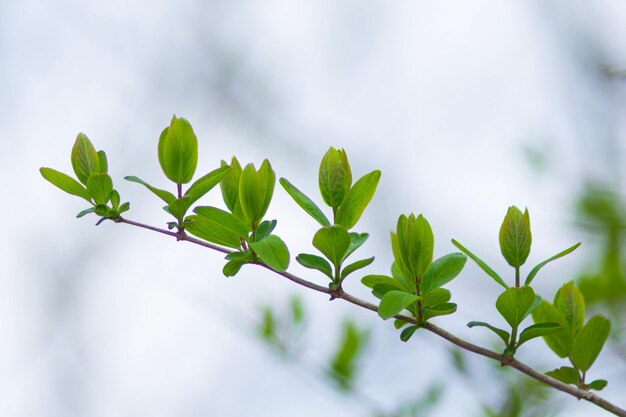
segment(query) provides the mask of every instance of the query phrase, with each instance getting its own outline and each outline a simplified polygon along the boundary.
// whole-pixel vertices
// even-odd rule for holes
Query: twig
[[[445,339],[455,345],[463,349],[500,362],[502,366],[509,366],[530,377],[551,386],[556,389],[571,395],[578,399],[582,399],[592,403],[620,417],[626,417],[626,410],[619,407],[593,393],[562,382],[536,370],[510,356],[492,351],[473,344],[457,337],[436,325],[427,322],[421,327]],[[277,274],[297,284],[318,292],[330,295],[332,300],[338,298],[358,306],[374,312],[378,312],[378,306],[344,292],[342,289],[335,290],[307,281],[288,272],[277,271],[260,262],[254,263]],[[117,223],[123,223],[153,231],[173,237],[180,241],[185,241],[226,254],[234,252],[224,248],[189,236],[184,233],[175,232],[144,224],[120,217],[114,220]],[[403,315],[398,315],[394,318],[413,324],[417,324],[416,318]]]

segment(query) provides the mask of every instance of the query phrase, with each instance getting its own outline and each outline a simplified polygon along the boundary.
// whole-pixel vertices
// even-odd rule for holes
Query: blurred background
[[[399,332],[372,313],[301,288],[257,268],[246,267],[233,280],[221,276],[222,255],[128,226],[106,222],[95,228],[95,217],[74,218],[85,205],[44,182],[37,169],[44,165],[71,173],[69,154],[76,134],[82,130],[109,158],[110,173],[124,201],[131,201],[130,219],[161,226],[169,219],[159,200],[144,189],[121,178],[134,174],[158,187],[169,187],[156,159],[157,138],[174,113],[191,121],[200,142],[199,174],[208,172],[235,154],[243,164],[270,158],[275,171],[318,200],[317,175],[319,160],[329,146],[346,148],[356,178],[376,168],[384,172],[375,198],[355,230],[371,234],[361,253],[378,259],[362,273],[387,273],[392,261],[388,237],[400,213],[424,213],[436,233],[435,257],[455,250],[449,239],[457,238],[501,273],[513,278],[497,246],[500,223],[509,204],[529,208],[533,230],[532,265],[581,240],[581,249],[545,268],[535,281],[537,291],[549,301],[565,280],[576,279],[588,296],[588,312],[602,312],[613,320],[612,337],[591,373],[610,382],[601,395],[625,407],[626,371],[626,269],[624,261],[626,122],[626,7],[622,0],[501,2],[349,1],[84,1],[0,0],[0,104],[3,225],[0,282],[0,415],[20,417],[125,416],[402,416],[445,415],[484,416],[607,415],[596,407],[552,391],[480,357],[466,355],[430,333],[418,333],[406,344],[399,341]],[[468,321],[492,318],[499,287],[471,263],[450,287],[459,312],[433,321],[467,340],[500,350],[493,334],[464,326]],[[267,217],[279,219],[277,232],[289,245],[292,256],[309,250],[316,224],[278,187]],[[564,364],[537,339],[519,352],[518,358],[545,372]],[[348,292],[372,300],[356,274],[345,285]],[[321,284],[324,280],[293,262],[289,270]],[[222,206],[217,189],[200,202]]]

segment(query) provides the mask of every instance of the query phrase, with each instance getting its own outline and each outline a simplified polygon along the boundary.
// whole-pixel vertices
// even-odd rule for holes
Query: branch
[[[436,325],[426,322],[423,328],[445,339],[455,345],[463,349],[500,362],[502,366],[509,366],[530,377],[551,386],[556,389],[571,395],[578,399],[582,399],[592,403],[620,417],[626,417],[626,410],[619,407],[591,392],[569,385],[536,370],[510,356],[492,351],[473,344],[457,337]],[[330,295],[332,300],[338,298],[358,306],[374,312],[378,312],[378,306],[347,293],[340,288],[336,290],[307,281],[288,272],[279,272],[260,262],[256,262],[255,264],[273,272],[297,284],[318,292]],[[234,252],[224,248],[192,237],[183,232],[175,232],[144,224],[120,217],[112,221],[119,223],[123,223],[153,231],[173,237],[180,241],[185,241],[226,254]],[[398,315],[394,318],[413,324],[417,324],[416,318],[403,315]]]

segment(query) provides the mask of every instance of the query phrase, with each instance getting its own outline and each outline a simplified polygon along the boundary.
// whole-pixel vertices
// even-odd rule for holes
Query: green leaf
[[[531,305],[524,315],[522,319],[523,320],[524,319],[531,314],[535,309],[539,307],[539,306],[543,300],[542,299],[539,295],[535,295],[535,297],[532,304]]]
[[[424,298],[423,303],[426,306],[431,308],[440,304],[449,302],[451,295],[449,290],[442,288],[436,288],[431,291],[426,293],[421,293]]]
[[[366,242],[369,236],[369,233],[360,233],[350,232],[350,244],[348,250],[344,256],[344,260],[346,259]]]
[[[289,264],[289,253],[286,245],[277,235],[271,235],[262,240],[249,243],[251,247],[265,264],[274,270],[280,272],[284,272],[287,268]]]
[[[237,249],[241,247],[242,242],[247,236],[247,230],[239,218],[225,211],[212,207],[196,207],[194,211],[198,214],[188,216],[185,220],[185,229],[194,235],[210,242]]]
[[[562,367],[555,369],[552,371],[546,372],[546,376],[547,375],[558,380],[567,384],[571,384],[578,385],[579,381],[579,374],[577,369],[570,367],[566,366],[562,366]]]
[[[198,142],[195,134],[190,124],[186,119],[173,116],[169,127],[164,130],[160,137],[158,147],[158,156],[159,162],[164,173],[168,179],[177,184],[185,184],[191,181],[197,167],[198,151]]]
[[[463,246],[459,242],[452,238],[452,243],[460,250],[475,262],[478,266],[498,283],[506,289],[508,286],[498,274],[483,261]]]
[[[423,315],[423,320],[425,321],[433,317],[447,315],[454,313],[457,309],[457,305],[454,303],[441,303],[441,304],[426,308]]]
[[[184,196],[181,198],[176,199],[169,204],[166,211],[172,215],[177,219],[183,219],[185,215],[192,203],[190,198],[188,196]]]
[[[319,223],[323,226],[331,226],[330,222],[318,206],[307,196],[294,186],[285,178],[281,178],[279,181],[282,186],[285,190],[293,199],[297,204]]]
[[[71,157],[71,163],[77,177],[82,184],[87,185],[87,182],[90,175],[99,171],[99,157],[93,145],[84,133],[79,133],[72,148]]]
[[[584,298],[580,290],[574,285],[573,281],[569,281],[560,288],[555,295],[553,304],[562,315],[575,334],[581,329],[584,323],[585,313],[585,303]]]
[[[365,209],[371,200],[376,190],[380,178],[381,172],[377,170],[363,176],[350,188],[338,209],[335,218],[335,223],[342,225],[349,230],[357,223]]]
[[[419,326],[411,326],[406,328],[401,332],[401,333],[400,337],[401,341],[406,342],[412,337],[415,332],[415,331],[419,329]]]
[[[149,189],[152,192],[161,199],[168,204],[172,203],[177,198],[173,194],[165,190],[160,189],[152,186],[139,178],[135,176],[127,176],[123,179],[129,180],[128,181],[137,183],[142,185]]]
[[[525,263],[530,251],[532,240],[528,210],[526,209],[523,214],[516,206],[511,206],[508,210],[501,227],[499,235],[500,246],[503,256],[511,266],[518,268]]]
[[[302,253],[304,254],[300,254],[296,257],[296,261],[306,268],[311,269],[315,269],[323,273],[331,279],[332,282],[334,279],[330,264],[323,258],[319,256],[310,254],[306,254]]]
[[[98,172],[100,173],[107,174],[108,172],[108,163],[106,155],[104,151],[101,150],[97,152],[98,160]]]
[[[111,202],[112,206],[115,210],[118,210],[119,208],[120,201],[120,197],[119,193],[115,190],[112,190],[112,191],[109,198]]]
[[[382,297],[379,308],[378,313],[380,317],[386,320],[400,313],[400,312],[411,304],[420,299],[421,297],[401,291],[389,291]]]
[[[476,327],[485,327],[491,330],[496,334],[503,340],[505,344],[508,344],[510,338],[510,334],[506,331],[502,329],[493,326],[487,323],[478,321],[472,321],[467,324],[467,326],[471,328]]]
[[[102,217],[108,217],[110,212],[108,207],[105,205],[97,205],[95,208],[95,214]]]
[[[535,299],[535,294],[531,287],[523,287],[517,288],[513,287],[506,290],[499,296],[496,302],[496,308],[509,324],[513,328],[517,328],[524,318],[527,312],[532,305]]]
[[[420,292],[427,293],[446,284],[456,277],[461,271],[466,263],[467,257],[460,253],[452,253],[442,257],[431,263],[426,270],[420,282]]]
[[[252,225],[256,225],[264,216],[269,206],[273,194],[275,182],[275,177],[268,160],[264,160],[259,170],[255,169],[253,164],[249,164],[242,170],[239,186],[239,199],[243,213]]]
[[[572,349],[571,356],[572,363],[583,372],[586,372],[594,362],[599,354],[610,332],[611,325],[609,320],[603,316],[599,315],[595,315],[585,324],[575,338]]]
[[[372,263],[374,261],[375,257],[370,257],[372,258],[363,259],[355,262],[343,268],[342,272],[341,273],[341,280],[345,279],[348,275],[358,270],[366,267]]]
[[[226,277],[230,277],[235,276],[246,262],[242,262],[237,260],[232,260],[228,262],[227,262],[223,268],[223,273]]]
[[[118,213],[120,214],[124,212],[129,210],[130,206],[130,203],[128,202],[124,202],[126,203],[121,204],[119,208]]]
[[[406,290],[398,285],[395,281],[392,283],[380,283],[375,285],[372,289],[372,294],[376,297],[380,299],[387,293],[390,291],[401,291],[405,292]]]
[[[231,169],[225,174],[220,183],[220,186],[224,202],[230,211],[234,214],[239,216],[237,209],[241,210],[239,202],[239,186],[242,169],[238,161],[235,157],[232,157],[231,164]],[[228,166],[226,162],[222,160],[221,165],[223,168]]]
[[[227,166],[223,166],[216,169],[203,176],[194,182],[185,193],[185,196],[189,198],[192,204],[206,194],[218,184],[219,184],[223,177],[228,173],[231,168]]]
[[[517,347],[521,346],[525,342],[534,338],[550,335],[563,330],[563,325],[555,322],[549,322],[545,323],[540,323],[534,324],[524,329],[521,333],[518,340]]]
[[[422,277],[428,267],[432,262],[434,247],[434,236],[429,222],[421,215],[416,216],[412,214],[408,216],[404,215],[399,216],[397,224],[397,235],[392,234],[392,246],[396,263],[402,266],[401,270],[405,271],[410,278]]]
[[[397,329],[399,329],[409,324],[409,323],[403,320],[396,319],[395,321],[394,319],[394,327]]]
[[[399,284],[400,284],[409,292],[415,293],[417,289],[415,280],[411,279],[404,274],[398,266],[396,262],[392,262],[391,273],[393,278],[397,280]]]
[[[555,322],[561,324],[563,327],[562,331],[549,335],[545,335],[543,336],[546,343],[554,353],[555,352],[559,357],[564,358],[569,357],[572,348],[573,340],[573,335],[572,330],[563,316],[554,306],[544,300],[543,300],[537,308],[533,311],[532,315],[534,323]]]
[[[91,203],[91,197],[86,188],[73,178],[63,173],[51,168],[41,167],[40,172],[43,178],[62,190],[68,193],[82,198]]]
[[[91,207],[86,209],[78,213],[76,217],[79,218],[80,218],[88,214],[96,212],[95,211],[95,207]]]
[[[319,186],[322,197],[324,201],[327,205],[336,209],[341,205],[352,184],[352,178],[350,166],[348,162],[346,152],[342,149],[337,150],[331,146],[322,159],[319,170]]]
[[[533,268],[528,275],[525,281],[524,285],[527,286],[530,284],[541,268],[542,268],[547,264],[568,254],[572,252],[582,244],[580,242],[576,244],[553,256],[540,263]]]
[[[391,277],[383,275],[367,275],[362,278],[361,281],[362,284],[369,288],[373,288],[375,285],[383,283],[394,285],[397,285],[396,281]]]
[[[275,220],[271,220],[273,221],[264,221],[260,224],[255,233],[255,239],[256,241],[261,240],[270,235],[276,226],[277,225],[277,221]]]
[[[94,173],[89,176],[87,183],[87,190],[93,199],[96,205],[105,205],[109,200],[111,193],[113,190],[113,185],[111,177],[108,174]]]
[[[354,384],[355,376],[358,369],[358,361],[362,354],[368,338],[368,332],[360,330],[354,323],[350,321],[344,322],[341,340],[330,361],[330,365],[331,377],[337,382],[340,389],[347,391],[351,390]]]
[[[319,229],[313,237],[313,245],[323,254],[327,257],[336,268],[340,265],[350,245],[350,237],[346,229],[340,226],[330,226]]]
[[[594,390],[599,391],[603,389],[607,386],[608,382],[607,381],[602,379],[592,381],[589,385],[589,389],[593,389]]]

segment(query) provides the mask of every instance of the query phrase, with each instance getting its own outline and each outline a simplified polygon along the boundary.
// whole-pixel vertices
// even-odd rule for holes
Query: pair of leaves
[[[547,375],[566,383],[575,385],[583,389],[587,390],[591,389],[599,391],[606,387],[608,383],[606,380],[602,379],[595,380],[589,383],[590,384],[585,384],[581,375],[579,369],[573,367],[563,366],[552,371],[546,372],[546,376]]]
[[[377,169],[365,175],[352,185],[352,175],[345,151],[335,149],[331,147],[323,158],[320,166],[319,179],[320,192],[325,203],[333,209],[335,225],[340,225],[349,230],[355,226],[375,193],[381,174]],[[280,184],[299,206],[319,223],[322,227],[329,227],[331,223],[318,206],[307,196],[286,179],[281,177]]]
[[[51,168],[44,167],[40,168],[41,175],[48,181],[68,193],[82,198],[94,206],[80,212],[77,217],[81,217],[89,213],[95,213],[105,218],[113,218],[118,217],[120,213],[128,210],[130,204],[126,203],[120,205],[118,192],[113,189],[112,179],[108,174],[108,165],[105,151],[97,151],[86,135],[80,133],[76,139],[71,151],[71,163],[78,181],[68,175]],[[107,205],[110,200],[112,204],[111,209]]]
[[[524,343],[537,337],[551,335],[562,330],[562,325],[555,321],[543,321],[530,326],[524,329],[519,335],[518,340],[512,340],[512,335],[517,335],[517,329],[524,319],[537,309],[541,302],[541,297],[537,296],[530,287],[513,287],[505,290],[498,298],[496,302],[496,308],[511,327],[512,331],[511,333],[484,322],[475,321],[468,323],[468,327],[486,327],[498,335],[504,342],[507,347],[506,352],[513,354]]]
[[[276,225],[276,221],[262,223],[258,228],[255,241],[249,238],[246,226],[237,216],[215,207],[198,207],[194,209],[195,214],[187,217],[185,223],[186,230],[199,237],[210,242],[240,250],[244,241],[248,241],[250,247],[266,265],[279,272],[285,271],[289,263],[289,252],[284,242],[278,236],[270,234]],[[232,263],[230,267],[240,264],[239,268],[245,263],[255,261],[250,252],[250,256],[229,259]]]
[[[348,265],[342,269],[343,262],[355,251],[367,241],[368,234],[349,233],[344,227],[335,225],[324,227],[318,230],[313,238],[313,244],[328,260],[316,255],[310,254],[301,254],[295,259],[303,266],[310,269],[315,269],[323,273],[330,278],[331,282],[338,284],[342,281],[350,274],[369,265],[374,261],[374,257],[360,260]],[[335,272],[342,271],[338,277]],[[335,273],[333,275],[333,266]]]
[[[392,248],[396,264],[400,269],[403,274],[414,280],[418,280],[424,275],[426,270],[432,262],[434,249],[434,236],[430,224],[421,214],[416,216],[412,214],[408,216],[402,214],[397,221],[396,233],[391,232],[391,238]]]
[[[573,365],[585,373],[594,363],[609,335],[611,326],[609,320],[601,315],[595,315],[584,324],[585,308],[584,299],[579,289],[570,281],[562,286],[555,295],[553,304],[543,301],[533,314],[534,321],[547,320],[559,322],[564,326],[564,331],[544,338],[549,347],[559,356],[563,358],[568,357]]]
[[[499,238],[501,251],[508,263],[519,271],[519,267],[524,264],[529,256],[532,240],[529,215],[527,209],[522,213],[516,206],[510,206],[500,228]],[[460,243],[452,238],[452,243],[460,250],[469,257],[486,273],[496,282],[507,290],[508,286],[498,273],[497,273],[481,259]],[[581,245],[578,243],[541,262],[534,267],[527,276],[524,283],[525,286],[529,286],[537,274],[545,265],[570,253]]]
[[[168,179],[177,184],[185,184],[190,182],[196,170],[198,158],[198,143],[197,138],[189,122],[183,118],[178,118],[174,115],[169,126],[164,129],[160,136],[158,144],[158,159],[161,166],[162,170]]]

